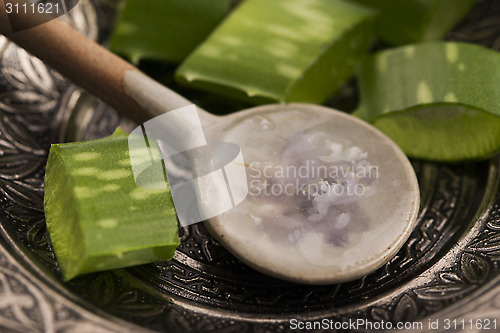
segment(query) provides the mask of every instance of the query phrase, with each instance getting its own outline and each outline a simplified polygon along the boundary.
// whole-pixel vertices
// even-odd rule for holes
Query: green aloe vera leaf
[[[500,53],[477,45],[449,42],[429,42],[382,51],[363,62],[360,71],[361,104],[356,114],[360,117],[372,123],[390,137],[411,157],[429,160],[452,162],[483,159],[500,152]]]
[[[339,0],[246,0],[183,62],[176,73],[176,77],[180,83],[200,89],[225,95],[258,104],[273,102],[299,102],[322,103],[329,97],[352,75],[357,61],[368,51],[372,38],[372,25],[375,15],[373,11],[364,7]]]
[[[179,243],[177,218],[170,192],[167,185],[165,190],[142,189],[136,185],[129,157],[128,135],[120,130],[108,138],[91,141],[53,145],[50,149],[45,178],[45,216],[52,245],[64,280],[69,280],[81,274],[171,259]],[[159,150],[152,146],[147,152],[133,152],[137,154],[159,154]]]
[[[111,50],[126,57],[135,63],[142,59],[157,60],[176,63],[180,62],[200,43],[204,40],[229,11],[230,0],[126,0],[125,5],[122,11],[110,42]]]
[[[426,41],[435,41],[441,39],[468,13],[477,0],[349,0],[351,1],[365,5],[377,10],[379,14],[375,24],[376,31],[379,38],[388,43],[394,45],[401,45],[421,42]]]

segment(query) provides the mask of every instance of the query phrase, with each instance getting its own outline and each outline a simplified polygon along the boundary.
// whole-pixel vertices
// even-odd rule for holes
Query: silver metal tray
[[[359,280],[339,285],[307,286],[284,282],[259,274],[238,261],[214,240],[200,224],[180,230],[182,241],[172,261],[82,276],[68,283],[61,281],[45,228],[43,208],[43,180],[45,163],[50,144],[65,139],[92,139],[110,134],[116,126],[133,126],[105,105],[83,93],[37,59],[0,36],[0,332],[132,332],[151,331],[174,332],[290,332],[294,327],[290,322],[331,320],[335,323],[349,323],[360,319],[389,323],[422,323],[422,331],[429,331],[429,321],[441,320],[438,331],[481,331],[476,324],[470,327],[469,319],[483,322],[482,330],[494,332],[492,321],[489,330],[483,329],[487,319],[497,319],[497,330],[500,325],[500,157],[477,163],[446,165],[412,161],[421,185],[422,203],[417,227],[401,251],[386,266]],[[449,35],[449,39],[470,41],[500,50],[500,4],[496,1],[480,1],[461,26]],[[101,0],[90,2],[82,0],[66,19],[94,40],[108,33],[116,2]],[[329,102],[331,106],[348,105],[356,91],[348,84],[340,97]],[[193,92],[189,97],[209,109],[213,99]],[[450,319],[451,330],[446,330],[445,319]],[[350,327],[340,331],[365,331]]]

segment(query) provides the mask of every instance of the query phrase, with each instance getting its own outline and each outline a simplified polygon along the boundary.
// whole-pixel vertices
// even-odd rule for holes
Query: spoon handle
[[[34,15],[30,18],[26,15],[7,14],[4,0],[0,0],[0,33],[43,61],[61,74],[103,101],[123,115],[140,124],[158,115],[176,108],[192,104],[183,97],[154,81],[150,79],[152,85],[157,85],[156,94],[150,98],[159,99],[164,105],[160,108],[146,109],[135,97],[128,94],[124,87],[124,81],[126,73],[135,72],[140,75],[139,70],[124,60],[87,38],[71,27],[58,19],[54,19],[26,30],[13,32],[8,20],[43,20],[42,16]],[[143,91],[142,95],[148,95],[148,91]],[[163,93],[158,96],[158,90]]]

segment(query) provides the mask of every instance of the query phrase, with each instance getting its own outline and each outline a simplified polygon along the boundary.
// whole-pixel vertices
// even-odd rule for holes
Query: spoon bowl
[[[240,145],[245,160],[249,193],[245,200],[230,211],[205,221],[205,225],[215,238],[241,260],[257,270],[279,278],[305,284],[332,284],[357,279],[377,269],[391,259],[403,245],[415,227],[419,206],[419,187],[413,168],[403,152],[387,137],[369,124],[344,113],[321,106],[302,104],[281,104],[257,107],[224,117],[224,127],[216,133],[224,140]]]

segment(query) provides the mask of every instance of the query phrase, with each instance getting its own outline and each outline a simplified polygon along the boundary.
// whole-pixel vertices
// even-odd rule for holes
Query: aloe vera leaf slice
[[[394,0],[350,0],[378,10],[379,14],[375,24],[376,31],[379,38],[388,43],[394,45],[401,45],[421,42],[426,41],[435,41],[443,38],[447,32],[451,30],[470,10],[476,2],[476,0]]]
[[[100,140],[54,145],[50,149],[45,178],[45,211],[47,226],[54,251],[64,280],[69,280],[81,274],[171,259],[179,243],[177,217],[169,190],[155,190],[139,188],[135,182],[129,158],[128,137],[124,132],[118,131],[114,135]],[[159,155],[159,151],[151,145],[150,153]]]
[[[331,96],[353,72],[357,60],[366,53],[371,41],[372,33],[371,25],[375,16],[374,12],[364,7],[338,0],[311,0],[307,1],[295,0],[247,0],[240,5],[181,65],[176,74],[177,80],[186,85],[258,104],[270,102],[289,102],[293,101],[321,103]]]
[[[110,49],[136,63],[142,59],[157,60],[176,63],[180,62],[210,33],[229,11],[231,0],[127,0],[122,10],[110,42]]]
[[[500,151],[500,65],[500,53],[473,44],[446,42],[433,42],[407,46],[380,52],[363,62],[360,72],[361,105],[357,112],[358,116],[372,123],[390,137],[411,157],[429,160],[453,162],[482,159],[489,157]]]

